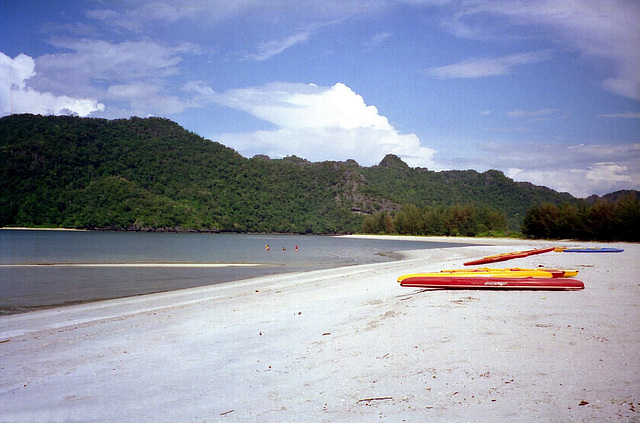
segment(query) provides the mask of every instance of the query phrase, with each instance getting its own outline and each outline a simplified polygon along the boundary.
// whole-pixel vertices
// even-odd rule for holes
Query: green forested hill
[[[389,156],[377,166],[362,169],[363,174],[372,186],[384,196],[400,204],[414,204],[419,207],[473,203],[504,212],[512,229],[519,229],[526,212],[531,206],[545,202],[556,204],[578,201],[568,193],[559,193],[548,188],[514,181],[498,170],[491,170],[481,173],[472,170],[435,172],[424,169],[410,168],[396,157]]]
[[[420,207],[471,203],[501,211],[505,214],[512,228],[518,229],[527,210],[535,204],[545,202],[554,204],[575,201],[573,197],[544,188],[515,182],[496,170],[487,172],[463,171],[436,172],[410,168],[395,156],[388,156],[377,166],[363,168],[353,161],[312,163],[296,157],[274,160],[263,157],[246,159],[231,149],[187,131],[175,123],[162,118],[109,120],[72,117],[13,115],[0,119],[0,226],[30,226],[121,229],[183,229],[260,232],[341,233],[360,231],[364,217],[377,211],[393,212],[411,204]]]

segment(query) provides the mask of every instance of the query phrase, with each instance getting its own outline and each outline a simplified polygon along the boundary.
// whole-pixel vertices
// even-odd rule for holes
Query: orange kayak
[[[537,249],[506,253],[484,257],[484,258],[463,263],[465,266],[474,265],[484,264],[503,261],[519,258],[527,257],[533,255],[540,254],[553,251],[554,247],[549,248]]]

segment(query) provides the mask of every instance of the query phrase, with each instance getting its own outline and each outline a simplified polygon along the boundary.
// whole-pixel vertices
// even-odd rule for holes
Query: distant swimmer
[[[267,245],[265,245],[265,249],[266,251],[270,251],[270,247],[267,243]]]
[[[281,250],[286,251],[286,248],[284,247],[281,248],[283,249]]]
[[[295,248],[295,252],[298,252],[298,245],[296,245]]]

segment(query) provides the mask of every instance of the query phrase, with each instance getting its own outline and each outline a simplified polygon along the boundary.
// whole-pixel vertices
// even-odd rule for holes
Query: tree
[[[620,197],[614,201],[599,199],[592,205],[583,203],[579,206],[572,204],[563,204],[559,207],[546,203],[535,206],[529,209],[523,222],[522,230],[524,234],[531,237],[552,239],[565,238],[572,238],[589,240],[618,241],[640,241],[640,202],[634,194]]]
[[[543,203],[529,209],[527,212],[523,222],[522,231],[525,235],[536,238],[552,238],[556,233],[556,222],[558,221],[559,211],[556,205],[548,203]]]
[[[636,196],[629,194],[622,196],[616,201],[614,213],[615,229],[615,239],[625,241],[640,241],[640,200]]]
[[[414,204],[409,204],[401,209],[396,215],[396,218],[394,223],[397,231],[402,234],[418,235],[422,233],[422,219],[420,210]]]

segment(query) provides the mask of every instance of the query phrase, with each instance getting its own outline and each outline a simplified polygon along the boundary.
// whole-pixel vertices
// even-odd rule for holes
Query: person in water
[[[267,245],[265,245],[265,249],[266,251],[270,251],[270,247],[267,243]]]

